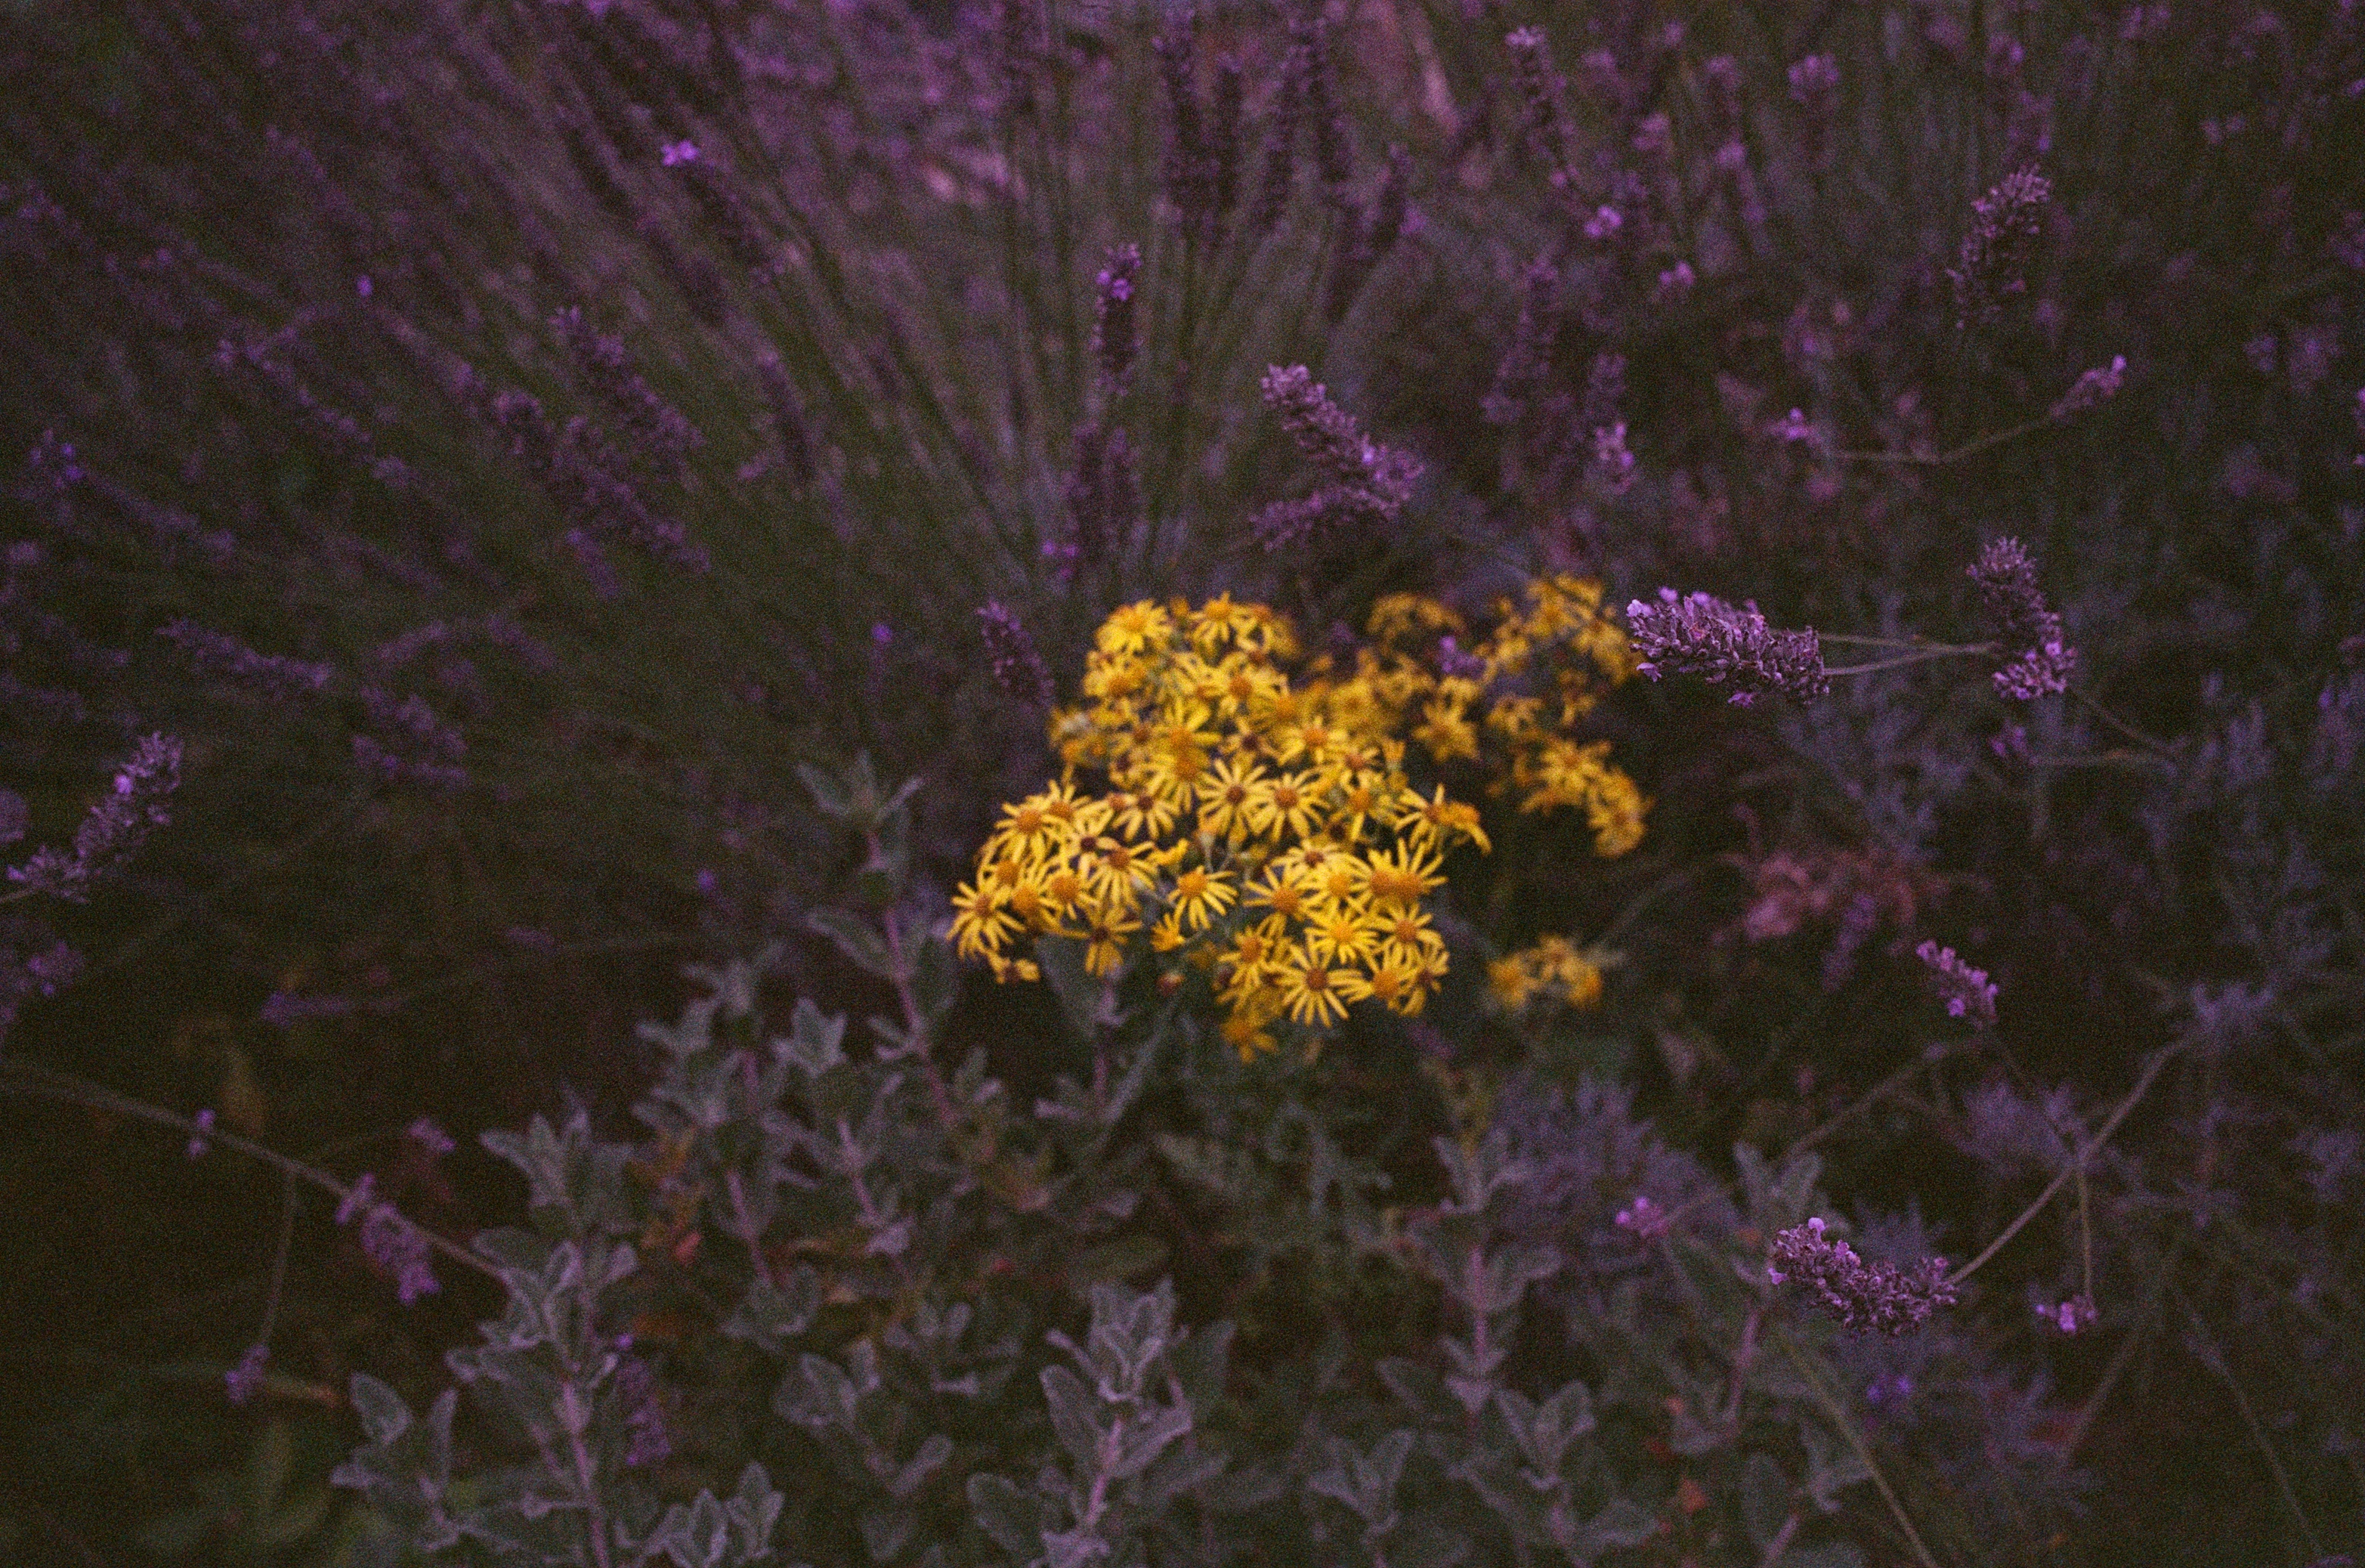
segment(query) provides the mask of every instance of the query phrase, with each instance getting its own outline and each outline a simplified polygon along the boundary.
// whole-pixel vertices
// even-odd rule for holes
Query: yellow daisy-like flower
[[[1088,974],[1097,977],[1106,977],[1121,964],[1127,939],[1141,929],[1141,922],[1127,910],[1105,908],[1094,913],[1088,921],[1084,935],[1087,945],[1084,966]]]
[[[1152,601],[1145,600],[1123,607],[1111,614],[1096,633],[1095,645],[1102,652],[1114,655],[1137,654],[1154,647],[1162,647],[1172,634],[1173,623],[1167,610]]]
[[[1276,1044],[1267,1026],[1278,1016],[1278,1004],[1271,999],[1261,999],[1257,1005],[1236,1007],[1227,1014],[1219,1028],[1224,1040],[1235,1049],[1243,1063],[1250,1061],[1258,1055],[1275,1051]]]
[[[1288,835],[1303,839],[1312,836],[1316,829],[1318,792],[1308,778],[1299,774],[1285,774],[1266,781],[1250,805],[1252,830],[1268,836]]]
[[[1171,909],[1151,926],[1149,940],[1153,950],[1161,954],[1174,951],[1182,946],[1187,939],[1180,925],[1176,911]]]
[[[1307,918],[1313,902],[1313,890],[1302,867],[1277,862],[1267,868],[1262,879],[1250,881],[1246,889],[1247,901],[1251,906],[1270,909],[1275,916],[1288,922],[1301,922]]]
[[[1407,906],[1384,917],[1376,928],[1381,942],[1380,956],[1384,962],[1418,969],[1444,956],[1444,939],[1433,929],[1428,911]]]
[[[1437,786],[1432,797],[1425,799],[1410,789],[1400,797],[1401,824],[1414,844],[1434,849],[1441,849],[1450,837],[1460,837],[1476,845],[1484,852],[1491,852],[1491,844],[1480,824],[1476,807],[1447,799],[1442,785]]]
[[[1019,930],[1019,923],[1002,909],[992,890],[964,883],[958,887],[950,901],[954,914],[949,932],[960,957],[974,958],[988,953],[998,953],[1003,944]]]
[[[1343,994],[1340,980],[1352,970],[1339,971],[1301,946],[1291,951],[1280,968],[1280,984],[1288,1015],[1297,1023],[1322,1028],[1345,1017],[1349,999]]]
[[[1149,846],[1131,846],[1104,835],[1094,840],[1089,853],[1082,857],[1082,869],[1087,894],[1114,908],[1131,909],[1152,883],[1158,863],[1157,854]]]
[[[1517,955],[1493,960],[1487,967],[1487,985],[1492,999],[1506,1011],[1516,1014],[1522,1010],[1540,986],[1540,982]]]
[[[1309,954],[1333,965],[1361,964],[1371,958],[1379,945],[1365,905],[1352,904],[1330,907],[1308,921],[1306,946]]]
[[[1212,763],[1208,775],[1197,783],[1198,820],[1201,830],[1235,842],[1253,831],[1252,812],[1268,779],[1261,765],[1252,759],[1219,756]]]
[[[1384,907],[1402,907],[1415,905],[1429,893],[1446,882],[1435,847],[1407,842],[1399,846],[1383,846],[1369,853],[1366,887],[1374,902]]]
[[[1169,908],[1194,933],[1205,929],[1212,918],[1231,907],[1238,895],[1227,872],[1195,866],[1179,874],[1169,896]]]

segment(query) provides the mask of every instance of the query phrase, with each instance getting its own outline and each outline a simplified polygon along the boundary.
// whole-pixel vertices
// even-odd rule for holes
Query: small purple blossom
[[[1764,693],[1778,693],[1803,701],[1825,695],[1830,687],[1814,630],[1787,631],[1772,628],[1753,602],[1741,609],[1702,591],[1681,597],[1672,588],[1661,588],[1656,605],[1635,599],[1627,608],[1630,634],[1642,661],[1637,667],[1654,681],[1670,673],[1697,675],[1710,683],[1730,685],[1730,703],[1746,708]]]
[[[405,1305],[441,1290],[431,1263],[432,1248],[425,1232],[402,1215],[393,1204],[376,1198],[375,1172],[364,1172],[346,1193],[335,1216],[340,1226],[359,1223],[359,1240],[364,1252],[375,1267],[394,1278],[398,1301]]]
[[[1769,1249],[1768,1282],[1777,1285],[1795,1277],[1813,1292],[1821,1309],[1854,1334],[1876,1330],[1893,1338],[1921,1327],[1935,1308],[1956,1303],[1958,1292],[1946,1279],[1947,1266],[1944,1258],[1924,1258],[1907,1272],[1886,1261],[1867,1265],[1845,1242],[1825,1238],[1825,1223],[1811,1217],[1803,1225],[1777,1234]]]
[[[205,1107],[197,1111],[193,1118],[194,1131],[187,1143],[185,1152],[187,1158],[193,1160],[202,1158],[209,1149],[209,1136],[213,1131],[218,1115],[212,1107]]]
[[[2093,1324],[2098,1318],[2098,1309],[2090,1296],[2082,1293],[2053,1304],[2037,1301],[2033,1304],[2036,1316],[2063,1335],[2072,1336]]]
[[[660,1386],[645,1362],[628,1356],[618,1363],[617,1394],[626,1407],[624,1417],[630,1439],[622,1462],[629,1468],[641,1468],[662,1462],[674,1451]]]
[[[1673,1216],[1647,1195],[1638,1194],[1628,1207],[1619,1210],[1613,1219],[1618,1227],[1630,1231],[1638,1240],[1648,1242],[1668,1234]]]
[[[1679,301],[1687,297],[1696,284],[1696,274],[1687,262],[1678,260],[1674,266],[1658,273],[1653,302],[1663,304]]]
[[[226,1373],[224,1380],[228,1398],[232,1405],[243,1406],[251,1402],[261,1391],[270,1356],[267,1346],[257,1344],[248,1349],[236,1365]]]
[[[455,1148],[454,1140],[431,1118],[422,1116],[406,1129],[405,1137],[422,1150],[430,1159],[440,1159],[452,1153]]]
[[[1916,955],[1930,970],[1933,983],[1945,1002],[1949,1016],[1968,1019],[1982,1026],[1995,1024],[1997,989],[1989,980],[1986,971],[1973,967],[1958,957],[1951,946],[1943,947],[1933,939],[1922,942],[1915,950]]]
[[[660,149],[661,165],[669,168],[694,162],[701,156],[700,150],[693,140],[682,140],[663,144]]]

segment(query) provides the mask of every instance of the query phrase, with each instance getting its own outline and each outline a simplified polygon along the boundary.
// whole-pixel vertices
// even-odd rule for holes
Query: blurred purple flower
[[[1958,957],[1951,946],[1941,946],[1933,938],[1920,943],[1914,953],[1927,968],[1951,1017],[1968,1018],[1980,1026],[1990,1025],[1995,1023],[1997,989],[1989,980],[1986,971],[1973,967]]]
[[[209,1137],[215,1126],[217,1114],[213,1107],[205,1107],[198,1110],[193,1117],[194,1131],[187,1143],[185,1152],[187,1159],[194,1160],[203,1157],[209,1149]]]
[[[1320,526],[1346,523],[1375,524],[1393,521],[1407,501],[1424,466],[1409,454],[1374,442],[1363,434],[1355,420],[1328,398],[1326,386],[1313,382],[1306,365],[1271,366],[1261,383],[1262,397],[1306,457],[1328,482],[1306,498],[1267,506],[1255,521],[1255,530],[1269,550],[1295,540]]]
[[[113,780],[113,791],[91,809],[75,834],[72,855],[43,846],[25,866],[9,868],[8,879],[72,902],[86,902],[91,882],[119,868],[154,830],[171,821],[165,801],[178,787],[182,748],[179,740],[156,734],[144,739]]]
[[[227,1372],[224,1379],[228,1399],[233,1405],[243,1406],[251,1402],[262,1389],[270,1356],[267,1347],[258,1344],[249,1347],[237,1364]]]
[[[2088,369],[2050,409],[2048,417],[2057,420],[2097,407],[2115,397],[2122,386],[2125,365],[2124,355],[2114,355],[2109,366]]]
[[[660,148],[661,166],[668,168],[696,161],[700,156],[700,150],[695,142],[686,140],[664,143]]]
[[[977,611],[991,671],[996,680],[1014,700],[1048,709],[1056,694],[1045,660],[1017,615],[997,601],[991,601]]]
[[[1956,265],[1946,272],[1957,303],[1958,325],[1978,324],[1994,319],[2004,298],[2026,292],[2025,267],[2028,252],[2041,230],[2044,210],[2051,196],[2051,183],[2032,165],[2013,172],[1974,203],[1974,222],[1959,247]]]
[[[432,1247],[425,1233],[399,1214],[393,1204],[376,1198],[375,1173],[364,1172],[347,1193],[337,1212],[336,1222],[340,1226],[359,1223],[359,1240],[364,1254],[375,1268],[394,1278],[398,1301],[405,1306],[441,1289],[432,1269]]]
[[[1141,261],[1139,246],[1129,242],[1109,248],[1104,267],[1095,277],[1096,314],[1093,343],[1104,398],[1113,400],[1122,398],[1129,386],[1139,343],[1135,300],[1136,278]]]

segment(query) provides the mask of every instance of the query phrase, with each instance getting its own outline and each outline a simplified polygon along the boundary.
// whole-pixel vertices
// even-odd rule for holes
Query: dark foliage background
[[[1702,1514],[1667,1473],[1664,1531],[1608,1560],[2337,1562],[2364,1548],[2365,17],[2351,5],[10,4],[0,11],[0,781],[25,801],[28,846],[70,838],[140,735],[185,747],[171,821],[88,902],[1,909],[9,1021],[0,1085],[0,1550],[29,1562],[371,1562],[381,1541],[353,1489],[326,1484],[361,1435],[348,1378],[381,1379],[423,1411],[501,1287],[448,1267],[446,1288],[400,1307],[329,1204],[224,1149],[185,1159],[183,1136],[123,1108],[211,1109],[220,1126],[346,1178],[378,1170],[404,1214],[460,1239],[516,1219],[516,1178],[474,1136],[578,1107],[614,1139],[645,1137],[629,1111],[686,1069],[633,1025],[700,992],[678,972],[779,945],[765,1005],[892,1013],[895,989],[815,931],[882,866],[904,931],[945,914],[999,805],[1056,771],[1043,711],[994,679],[978,611],[1006,606],[1072,692],[1095,627],[1116,606],[1174,595],[1267,602],[1313,645],[1351,650],[1372,602],[1431,593],[1472,615],[1559,570],[1605,583],[1615,605],[1667,584],[1816,628],[1832,666],[1871,666],[1813,703],[1746,707],[1698,680],[1630,683],[1589,721],[1654,801],[1644,844],[1596,860],[1581,833],[1522,818],[1485,858],[1453,862],[1452,936],[1462,978],[1545,932],[1598,944],[1609,982],[1598,1010],[1508,1021],[1460,978],[1417,1028],[1362,1023],[1294,1076],[1172,1065],[1219,1047],[1162,1036],[1158,1075],[1115,1145],[1042,1144],[1048,1168],[1141,1191],[1156,1260],[1108,1262],[1109,1280],[1174,1279],[1177,1322],[1236,1325],[1201,1425],[1243,1452],[1287,1454],[1260,1561],[1358,1561],[1371,1546],[1308,1482],[1338,1437],[1369,1450],[1396,1420],[1376,1367],[1465,1327],[1449,1282],[1384,1271],[1337,1217],[1283,1240],[1276,1181],[1302,1184],[1324,1131],[1390,1178],[1390,1247],[1452,1201],[1429,1140],[1493,1127],[1541,1173],[1484,1211],[1485,1246],[1561,1245],[1603,1270],[1538,1283],[1511,1365],[1534,1398],[1583,1376],[1603,1404],[1605,1449],[1679,1445],[1682,1394],[1751,1363],[1632,1327],[1710,1309],[1669,1269],[1613,1311],[1597,1279],[1643,1267],[1607,1216],[1642,1185],[1669,1204],[1726,1189],[1737,1144],[1772,1157],[1854,1106],[1820,1142],[1821,1214],[1853,1215],[1866,1256],[1969,1258],[2016,1216],[2141,1083],[2088,1170],[1919,1341],[1819,1346],[1892,1484],[1849,1489],[1804,1537],[1730,1526],[1746,1468],[1704,1446]],[[1268,366],[1301,364],[1421,473],[1399,505],[1292,538],[1272,510],[1306,466],[1259,397]],[[1040,989],[965,972],[936,1030],[935,1060],[982,1053],[1009,1105],[1056,1095],[1096,1039]],[[1967,566],[2001,535],[2019,538],[2078,652],[2068,692],[2021,703],[1962,648],[1987,635]],[[686,1390],[662,1496],[729,1492],[739,1461],[816,1452],[744,1430],[711,1310],[664,1369]],[[818,810],[799,767],[916,779],[903,840]],[[1454,1519],[1455,1465],[1439,1443],[1416,1450],[1406,1517],[1526,1562],[1531,1543]],[[1972,1033],[1931,1000],[1924,938],[1943,941],[1993,979],[2001,1020]],[[1007,1286],[1032,1357],[1053,1323],[1081,1335],[1083,1271]],[[1104,322],[1113,246],[1138,247],[1139,359],[1113,375]],[[792,1512],[782,1559],[914,1560]],[[220,1396],[272,1299],[279,1314],[266,1397],[233,1409]],[[1758,1249],[1779,1201],[1699,1196],[1699,1227]],[[948,1562],[998,1561],[958,1495],[930,1496]],[[1152,1137],[1239,1144],[1261,1174],[1216,1182]],[[992,1425],[958,1429],[954,1470],[1019,1473]],[[2031,1308],[2084,1290],[2100,1323],[2069,1336]],[[423,1115],[461,1135],[448,1161],[423,1160],[403,1130]],[[2019,170],[2042,176],[2023,232],[1996,193]],[[60,940],[82,956],[69,989],[27,966]]]

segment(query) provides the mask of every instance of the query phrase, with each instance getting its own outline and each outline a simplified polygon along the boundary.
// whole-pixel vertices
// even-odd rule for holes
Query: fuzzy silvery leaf
[[[1193,1429],[1192,1414],[1186,1406],[1167,1406],[1151,1407],[1145,1415],[1127,1415],[1112,1430],[1118,1450],[1105,1473],[1113,1480],[1127,1479],[1143,1472],[1175,1440]]]
[[[1171,1279],[1162,1279],[1153,1292],[1138,1294],[1114,1283],[1095,1284],[1092,1290],[1092,1323],[1087,1338],[1089,1357],[1081,1357],[1103,1382],[1103,1397],[1111,1397],[1111,1390],[1138,1394],[1151,1365],[1187,1336],[1175,1330],[1172,1324],[1175,1298]]]
[[[1660,1520],[1655,1513],[1628,1497],[1615,1498],[1584,1526],[1581,1540],[1583,1555],[1592,1556],[1607,1551],[1638,1546],[1656,1533]]]
[[[1155,1147],[1178,1176],[1231,1203],[1245,1203],[1254,1191],[1254,1170],[1249,1157],[1239,1149],[1216,1140],[1162,1132],[1152,1135]]]
[[[1162,1509],[1177,1495],[1195,1490],[1219,1479],[1227,1465],[1227,1456],[1215,1450],[1188,1446],[1171,1448],[1144,1473],[1143,1491],[1150,1504]]]
[[[945,1433],[931,1433],[924,1441],[914,1456],[898,1470],[887,1485],[891,1495],[900,1499],[913,1495],[940,1469],[951,1459],[954,1450],[952,1441]]]
[[[696,999],[686,1005],[678,1024],[669,1025],[649,1019],[638,1023],[634,1031],[639,1038],[660,1045],[676,1059],[687,1058],[711,1048],[713,1044],[712,1024],[716,1006],[714,998]]]
[[[1517,1441],[1535,1470],[1549,1476],[1558,1474],[1565,1450],[1576,1437],[1593,1430],[1595,1424],[1589,1392],[1584,1383],[1573,1381],[1539,1406],[1512,1389],[1497,1390],[1496,1401]]]
[[[1080,1529],[1075,1530],[1060,1532],[1045,1531],[1040,1538],[1043,1568],[1082,1568],[1111,1553],[1110,1544],[1090,1529]]]
[[[817,1433],[853,1424],[860,1398],[854,1381],[841,1366],[825,1357],[809,1352],[800,1357],[798,1367],[784,1379],[772,1402],[775,1413]]]
[[[1097,1468],[1104,1430],[1099,1406],[1077,1374],[1063,1365],[1046,1366],[1038,1375],[1058,1439],[1079,1471],[1089,1474]]]
[[[1041,1533],[1048,1521],[1048,1509],[1044,1501],[1000,1475],[979,1472],[969,1478],[965,1489],[976,1524],[1002,1549],[1026,1562],[1039,1552]]]
[[[1474,1338],[1467,1339],[1441,1336],[1439,1343],[1464,1380],[1488,1381],[1508,1354],[1508,1347],[1499,1340],[1490,1339],[1482,1344]],[[1483,1397],[1478,1404],[1483,1406],[1485,1401]],[[1454,1380],[1448,1379],[1451,1387]]]
[[[825,1016],[809,997],[799,997],[792,1015],[790,1035],[773,1041],[773,1050],[781,1058],[797,1066],[812,1080],[846,1062],[841,1047],[846,1023],[844,1015]]]
[[[1510,1247],[1490,1256],[1466,1298],[1456,1294],[1474,1313],[1489,1316],[1516,1307],[1523,1298],[1529,1285],[1558,1271],[1565,1260],[1559,1252],[1550,1246]]]
[[[1508,1132],[1501,1126],[1491,1127],[1476,1148],[1465,1150],[1457,1139],[1441,1136],[1432,1140],[1453,1187],[1454,1200],[1440,1206],[1443,1213],[1471,1215],[1482,1211],[1497,1188],[1524,1182],[1530,1174],[1528,1165],[1511,1157]]]
[[[1340,1439],[1328,1439],[1332,1464],[1308,1477],[1306,1484],[1315,1493],[1332,1497],[1352,1509],[1373,1531],[1384,1530],[1395,1518],[1395,1498],[1403,1467],[1414,1443],[1412,1432],[1398,1428],[1378,1440],[1368,1456]]]
[[[872,1562],[884,1564],[891,1561],[902,1551],[918,1525],[917,1517],[909,1508],[898,1508],[863,1514],[858,1525]]]
[[[624,1168],[633,1152],[629,1145],[603,1143],[593,1137],[588,1114],[578,1110],[557,1130],[537,1114],[523,1137],[501,1129],[489,1129],[480,1137],[485,1148],[519,1170],[529,1181],[529,1207],[538,1214],[554,1211],[563,1215],[575,1230],[603,1228],[619,1231],[635,1227],[624,1190]]]
[[[1800,1427],[1800,1437],[1807,1449],[1809,1460],[1805,1488],[1821,1512],[1835,1512],[1843,1504],[1839,1493],[1844,1488],[1871,1478],[1872,1473],[1853,1448],[1810,1422]]]
[[[850,960],[870,974],[894,982],[907,979],[904,969],[891,954],[884,938],[869,922],[846,911],[825,906],[810,911],[805,923],[811,930],[830,939]]]
[[[1440,1427],[1460,1417],[1437,1372],[1420,1363],[1400,1358],[1387,1358],[1378,1362],[1375,1369],[1380,1378],[1418,1419],[1427,1426]]]
[[[410,1427],[412,1417],[406,1402],[390,1386],[365,1373],[355,1373],[350,1383],[350,1400],[371,1442],[381,1446],[391,1445]]]
[[[932,1033],[942,1022],[958,997],[959,975],[957,959],[952,946],[941,936],[932,935],[919,939],[912,966],[911,991],[924,1026]]]
[[[723,1324],[723,1334],[757,1346],[769,1355],[784,1355],[788,1340],[802,1335],[810,1327],[822,1301],[819,1276],[809,1265],[800,1265],[780,1286],[759,1275],[731,1316]]]

